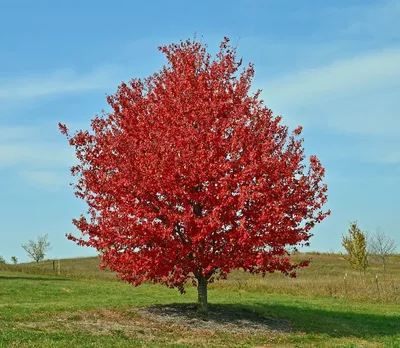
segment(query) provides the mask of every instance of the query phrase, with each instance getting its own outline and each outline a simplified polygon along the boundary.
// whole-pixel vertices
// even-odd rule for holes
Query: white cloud
[[[32,127],[24,126],[1,126],[0,129],[0,141],[3,142],[7,142],[7,141],[23,139],[25,138],[34,136],[36,134],[36,130]]]
[[[383,37],[399,38],[399,21],[398,19],[400,15],[400,1],[396,0],[389,1],[377,1],[371,4],[367,5],[363,3],[362,5],[345,9],[345,16],[344,20],[348,24],[343,26],[342,33],[346,35],[358,35],[363,34],[368,35],[369,40],[376,38],[378,39]]]
[[[272,74],[273,78],[264,82],[256,80],[257,88],[263,89],[262,96],[266,103],[275,113],[283,115],[286,123],[292,127],[301,124],[308,128],[323,129],[336,132],[381,137],[372,140],[364,147],[367,153],[377,152],[376,147],[385,149],[384,153],[388,163],[399,157],[392,154],[396,147],[392,148],[381,146],[387,141],[387,137],[400,139],[400,118],[398,112],[400,107],[400,46],[396,43],[400,38],[398,17],[400,13],[400,0],[389,0],[354,6],[350,4],[324,7],[318,14],[323,22],[325,33],[331,27],[334,40],[328,42],[313,42],[307,41],[302,49],[296,44],[291,56],[293,70],[280,75]],[[400,146],[400,140],[395,143]]]
[[[5,168],[9,167],[17,176],[25,182],[31,185],[52,190],[62,187],[68,187],[69,182],[73,181],[68,168],[77,162],[73,148],[65,141],[53,139],[47,135],[48,130],[54,128],[53,124],[44,123],[34,126],[15,126],[9,125],[0,127],[0,168]]]
[[[334,142],[331,156],[343,158],[350,158],[388,165],[400,162],[400,155],[398,149],[400,145],[400,118],[398,112],[400,106],[400,47],[392,47],[372,52],[363,53],[351,58],[338,60],[317,68],[301,70],[292,74],[288,74],[262,85],[256,86],[263,89],[262,96],[267,106],[271,108],[276,114],[282,114],[285,122],[291,127],[301,124],[307,129],[313,129],[328,134],[324,142]],[[345,144],[338,144],[334,134],[346,134],[354,137],[352,142],[348,136]]]
[[[17,79],[6,81],[0,81],[0,101],[24,101],[37,98],[61,94],[75,93],[84,91],[97,90],[104,90],[118,83],[117,76],[119,70],[113,66],[105,66],[88,73],[80,75],[75,71],[71,69],[65,69],[49,73],[32,75]]]
[[[74,154],[73,150],[67,146],[59,146],[54,144],[36,143],[29,143],[19,144],[11,143],[9,144],[0,144],[0,167],[15,165],[26,165],[28,164],[33,166],[44,165],[61,166],[67,168],[77,161]]]
[[[309,42],[301,49],[296,45],[291,54],[293,70],[280,75],[274,74],[272,80],[256,81],[257,87],[263,89],[262,96],[266,104],[277,114],[282,114],[286,123],[292,127],[302,124],[307,129],[311,128],[368,137],[375,136],[356,152],[363,157],[373,156],[376,160],[387,163],[397,162],[399,157],[395,151],[400,145],[400,118],[398,112],[400,107],[400,46],[396,43],[400,38],[398,17],[400,13],[400,0],[390,0],[352,6],[352,4],[327,6],[318,14],[323,22],[325,33],[331,27],[334,40],[328,42]],[[347,150],[355,154],[354,149]]]
[[[281,107],[288,105],[292,107],[310,104],[319,104],[324,101],[334,100],[335,98],[363,90],[394,86],[400,87],[400,48],[389,48],[380,51],[367,53],[354,57],[333,62],[327,65],[312,69],[297,72],[279,77],[260,86],[263,90],[263,96],[267,104],[274,104]]]
[[[22,171],[18,173],[22,178],[30,183],[34,184],[36,186],[44,187],[48,188],[62,186],[67,186],[71,180],[71,177],[68,177],[65,173],[61,173],[54,171],[49,171],[40,170],[36,171]]]
[[[73,148],[68,143],[64,136],[58,130],[57,122],[42,122],[42,123],[29,126],[3,125],[0,126],[0,167],[19,165],[34,167],[41,166],[48,166],[68,168],[77,162]],[[82,123],[72,123],[71,132],[81,128],[86,129],[87,124]]]

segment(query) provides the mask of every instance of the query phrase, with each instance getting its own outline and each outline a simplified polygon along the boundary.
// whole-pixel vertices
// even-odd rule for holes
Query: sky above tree
[[[88,128],[90,119],[107,107],[105,96],[115,92],[118,84],[134,77],[146,77],[162,67],[166,60],[156,47],[190,38],[195,35],[207,44],[211,53],[215,53],[224,36],[230,37],[244,63],[253,62],[255,66],[254,88],[261,88],[263,101],[292,129],[301,124],[304,128],[306,155],[318,155],[325,168],[329,199],[327,206],[333,214],[314,229],[310,250],[341,251],[341,235],[346,232],[350,221],[358,220],[360,229],[373,232],[380,227],[400,244],[400,235],[396,218],[399,214],[400,174],[400,119],[398,115],[400,87],[400,44],[400,1],[285,1],[204,1],[198,4],[182,1],[134,3],[122,0],[118,6],[99,0],[94,7],[90,2],[70,1],[66,2],[2,0],[0,14],[0,40],[2,47],[0,59],[0,173],[2,198],[0,205],[2,220],[0,254],[8,260],[15,255],[22,261],[28,260],[20,244],[39,235],[48,234],[53,247],[48,257],[69,257],[95,255],[95,251],[79,247],[66,239],[65,234],[76,231],[70,219],[81,213],[86,206],[73,196],[69,167],[76,163],[73,151],[66,144],[57,127],[59,121],[66,123],[73,129]]]

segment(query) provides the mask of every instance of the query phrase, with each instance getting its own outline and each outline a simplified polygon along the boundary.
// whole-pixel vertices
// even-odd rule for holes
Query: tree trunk
[[[207,281],[203,275],[199,275],[197,278],[198,282],[198,312],[203,313],[207,313],[208,309],[207,289]]]

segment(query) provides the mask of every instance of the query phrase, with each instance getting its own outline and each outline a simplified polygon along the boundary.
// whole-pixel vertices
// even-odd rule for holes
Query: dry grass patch
[[[293,331],[288,321],[269,318],[263,316],[258,313],[232,306],[216,305],[211,305],[207,314],[202,314],[197,312],[196,305],[190,304],[176,304],[174,305],[162,305],[139,308],[135,310],[148,318],[156,322],[182,326],[189,330],[196,331],[201,331],[209,333],[217,332],[221,332],[239,334],[277,334],[288,333]]]
[[[15,325],[19,328],[28,328],[36,330],[44,330],[50,332],[55,332],[60,331],[88,333],[92,335],[113,335],[117,334],[139,339],[144,337],[148,339],[164,328],[156,325],[149,325],[149,321],[142,317],[138,316],[134,318],[127,317],[116,311],[102,309],[100,310],[69,312],[60,313],[55,316],[49,317],[40,316],[36,315],[36,321],[24,322],[20,322]]]
[[[267,337],[270,342],[277,341],[293,331],[288,321],[263,317],[258,313],[239,308],[227,306],[211,306],[207,315],[197,313],[195,304],[175,304],[169,305],[132,308],[118,311],[104,309],[100,310],[69,312],[60,313],[55,316],[49,317],[42,315],[35,315],[36,321],[22,321],[15,324],[16,328],[50,332],[64,331],[69,332],[79,332],[96,336],[117,336],[129,339],[143,340],[157,342],[174,342],[188,345],[199,344],[207,344],[214,345],[223,344],[226,340],[233,341],[237,339],[245,340],[260,336]]]

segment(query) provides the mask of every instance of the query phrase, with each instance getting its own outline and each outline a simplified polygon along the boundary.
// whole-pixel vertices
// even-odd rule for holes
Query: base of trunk
[[[207,288],[207,281],[201,274],[198,278],[197,276],[198,284],[198,309],[197,307],[198,312],[203,313],[207,313],[208,311],[208,307]]]

